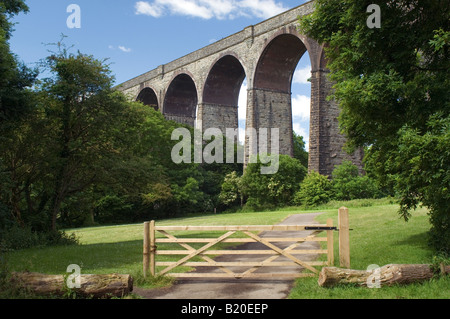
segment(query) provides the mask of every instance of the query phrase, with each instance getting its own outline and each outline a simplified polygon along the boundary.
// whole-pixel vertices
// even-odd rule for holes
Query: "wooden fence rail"
[[[154,221],[144,223],[144,249],[143,254],[144,276],[148,276],[149,271],[152,276],[161,275],[166,275],[174,277],[190,277],[245,278],[304,277],[317,276],[320,271],[313,267],[334,265],[333,220],[329,219],[325,225],[254,226],[156,226]],[[213,260],[210,256],[218,255],[267,255],[267,259],[260,261],[243,261],[221,262]],[[243,250],[210,249],[220,243],[260,243],[269,249]],[[267,231],[285,232],[292,231],[298,232],[307,230],[309,228],[315,228],[314,234],[304,237],[262,237],[256,233]],[[255,273],[262,267],[285,267],[294,265],[302,267],[309,272],[285,273]],[[216,238],[179,238],[168,232],[227,232]],[[173,273],[172,271],[179,266],[198,267],[217,267],[223,272],[219,273]],[[327,254],[327,262],[317,261],[303,261],[296,256],[304,254]],[[299,249],[298,247],[302,242],[327,242],[327,249]],[[156,244],[171,244],[179,244],[184,250],[163,250],[158,248]],[[177,261],[156,262],[156,256],[177,256],[183,256]],[[240,272],[234,271],[227,267],[247,267],[246,271]],[[317,229],[318,228],[326,229],[327,237],[315,237],[324,230]],[[273,243],[284,243],[290,245],[286,248],[281,248]],[[238,233],[245,236],[241,238],[231,237]],[[200,257],[203,261],[191,261],[195,257]],[[201,248],[195,248],[188,244],[201,245]],[[164,267],[158,274],[155,267]],[[162,234],[163,238],[156,237],[157,233]],[[284,257],[284,261],[277,261],[280,257]]]

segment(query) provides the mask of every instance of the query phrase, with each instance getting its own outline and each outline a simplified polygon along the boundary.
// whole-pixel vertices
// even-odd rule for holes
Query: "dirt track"
[[[134,288],[134,293],[148,299],[184,299],[188,300],[203,299],[286,299],[295,281],[291,279],[219,279],[209,278],[207,279],[183,279],[177,280],[173,286],[169,288],[146,290],[138,288]],[[305,225],[318,224],[314,219],[320,214],[316,213],[314,214],[309,214],[293,215],[284,221],[279,225]],[[311,234],[311,231],[303,231],[299,232],[265,232],[260,237],[305,237]],[[254,255],[243,258],[243,256],[221,256],[215,260],[230,261],[234,260],[245,261],[250,261],[261,260],[261,256]],[[302,267],[298,266],[270,269],[270,267],[263,267],[263,272],[282,272],[289,273],[302,271]],[[305,242],[300,245],[298,249],[319,249],[319,243],[315,242]],[[252,250],[261,249],[261,243],[250,243],[239,246],[239,249],[247,249]],[[301,255],[295,256],[303,261],[309,261],[317,259],[317,255]],[[281,248],[287,247],[292,243],[280,243],[276,245]]]

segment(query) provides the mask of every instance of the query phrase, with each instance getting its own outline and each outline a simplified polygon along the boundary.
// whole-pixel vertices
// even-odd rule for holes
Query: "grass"
[[[383,206],[363,207],[349,210],[350,226],[353,230],[350,234],[351,269],[365,270],[371,265],[383,266],[389,264],[433,264],[433,253],[427,245],[427,232],[430,227],[428,214],[425,209],[417,210],[410,221],[406,222],[397,215],[398,205],[381,205]],[[317,285],[317,278],[309,278],[298,280],[289,297],[291,299],[450,299],[450,279],[446,278],[436,278],[424,283],[405,286],[384,287],[380,289],[371,289],[360,287],[339,286],[334,288],[322,288]],[[332,218],[337,225],[337,212],[329,212],[316,219],[321,222],[325,222],[327,218]],[[335,266],[339,267],[338,248],[338,236],[335,236]]]
[[[12,252],[7,255],[9,271],[27,271],[48,274],[66,274],[66,270],[69,265],[74,264],[80,265],[84,274],[93,274],[118,273],[134,275],[137,285],[147,288],[151,288],[166,284],[165,280],[153,281],[155,280],[143,281],[142,277],[143,224],[97,227],[67,230],[67,233],[73,233],[79,238],[81,245],[77,246],[35,248]],[[157,221],[159,226],[182,225],[245,225],[249,224],[260,225],[267,225],[276,224],[290,215],[298,212],[290,211],[279,211],[259,213],[249,212],[228,214],[206,215]],[[165,258],[160,261],[168,261]]]
[[[8,253],[7,258],[9,271],[27,271],[51,274],[65,274],[68,264],[79,264],[82,268],[82,273],[88,274],[121,273],[134,275],[136,285],[145,288],[153,288],[171,284],[166,280],[142,280],[142,256],[143,224],[97,227],[70,230],[66,232],[76,234],[80,240],[81,246],[53,247],[37,249],[30,249]],[[426,210],[422,209],[415,212],[411,221],[407,223],[400,219],[397,213],[398,206],[385,201],[368,203],[364,202],[332,203],[317,210],[325,213],[317,219],[324,224],[327,218],[333,218],[337,226],[337,208],[345,204],[350,207],[350,220],[352,231],[350,235],[351,247],[352,268],[362,270],[373,264],[382,265],[393,263],[431,263],[433,253],[426,244],[426,233],[430,227]],[[339,287],[330,289],[320,288],[317,284],[317,278],[298,279],[288,298],[295,299],[305,299],[312,298],[319,299],[342,298],[346,299],[373,298],[385,299],[390,298],[440,298],[449,299],[449,278],[434,279],[430,282],[402,287],[395,287],[376,289],[349,287]],[[264,212],[242,212],[229,214],[205,215],[157,221],[157,225],[267,225],[276,224],[293,214],[315,212],[302,210],[298,208],[286,208],[278,211]],[[338,264],[338,236],[335,236],[335,255]]]

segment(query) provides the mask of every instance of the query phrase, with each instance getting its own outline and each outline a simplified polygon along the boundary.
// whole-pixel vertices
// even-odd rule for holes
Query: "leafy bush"
[[[300,185],[300,190],[295,194],[294,199],[294,204],[299,205],[310,206],[314,206],[328,202],[332,199],[332,182],[325,176],[319,174],[319,173],[313,171],[307,175],[307,176]]]
[[[95,204],[95,215],[96,221],[102,224],[109,223],[119,222],[122,216],[122,221],[126,221],[127,214],[126,213],[131,211],[133,207],[131,204],[126,202],[124,198],[115,194],[113,195],[108,195],[104,196],[98,200]]]
[[[335,168],[332,174],[333,190],[333,197],[337,200],[349,200],[358,199],[375,198],[379,197],[380,193],[374,181],[367,176],[360,176],[358,168],[349,161],[344,161],[343,163]]]
[[[219,199],[221,203],[228,207],[236,206],[242,204],[243,198],[241,187],[241,179],[237,172],[233,172],[226,175],[224,181],[222,185],[221,192],[219,196]]]
[[[258,160],[257,163],[250,163],[247,168],[241,180],[242,192],[247,199],[247,205],[253,208],[257,208],[265,206],[283,206],[291,204],[295,193],[298,189],[298,184],[306,177],[307,170],[298,160],[286,155],[280,155],[279,160],[279,169],[276,174],[268,175],[261,174],[261,168],[263,164]]]
[[[26,249],[34,247],[47,246],[72,245],[80,243],[73,233],[71,236],[64,232],[59,231],[37,232],[28,227],[13,226],[9,229],[0,230],[0,249],[5,251]]]

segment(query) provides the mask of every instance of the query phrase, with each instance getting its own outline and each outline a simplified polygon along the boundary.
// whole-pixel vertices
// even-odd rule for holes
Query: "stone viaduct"
[[[313,40],[299,33],[297,29],[299,16],[307,15],[314,11],[313,0],[260,23],[246,28],[244,30],[121,84],[118,88],[132,99],[140,101],[162,112],[167,119],[193,126],[204,131],[209,128],[220,128],[224,133],[226,128],[238,128],[238,99],[243,80],[247,79],[248,91],[246,125],[247,129],[279,128],[280,154],[293,155],[293,133],[291,91],[292,78],[297,65],[306,51],[310,56],[312,70],[311,81],[312,90],[311,97],[309,169],[330,176],[335,165],[341,164],[343,160],[351,160],[361,168],[362,152],[359,151],[350,156],[342,148],[346,140],[339,132],[338,122],[339,108],[337,103],[326,100],[332,89],[332,85],[327,77],[327,70],[323,47]],[[251,136],[246,136],[245,160],[253,150],[249,147]]]

